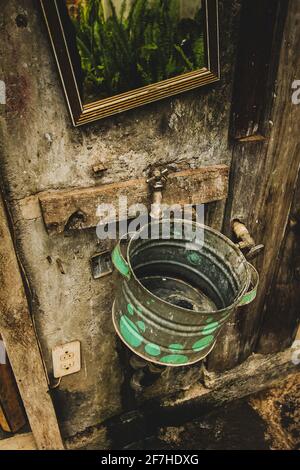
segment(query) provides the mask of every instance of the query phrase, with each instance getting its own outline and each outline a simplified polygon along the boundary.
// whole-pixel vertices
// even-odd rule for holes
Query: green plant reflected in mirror
[[[218,27],[217,0],[40,0],[44,13],[74,125],[78,125],[120,112],[219,80]]]

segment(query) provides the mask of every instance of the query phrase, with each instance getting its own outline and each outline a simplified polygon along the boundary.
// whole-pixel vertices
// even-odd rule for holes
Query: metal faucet
[[[165,187],[169,170],[167,168],[161,169],[154,169],[151,177],[147,179],[147,182],[150,186],[153,192],[153,200],[151,206],[151,210],[150,214],[151,218],[155,219],[159,219],[163,216],[162,203],[162,199],[163,197],[162,192]]]
[[[243,251],[245,251],[245,255],[248,260],[255,258],[264,248],[263,244],[256,245],[254,240],[246,226],[241,222],[236,219],[232,221],[232,229],[236,237],[239,241],[237,244],[239,248]]]

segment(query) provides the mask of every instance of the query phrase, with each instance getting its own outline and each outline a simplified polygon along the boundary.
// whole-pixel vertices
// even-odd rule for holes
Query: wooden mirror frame
[[[146,86],[87,104],[83,104],[79,91],[73,65],[69,51],[65,34],[58,7],[57,0],[40,0],[51,42],[54,52],[69,109],[74,126],[78,126],[152,102],[208,84],[219,81],[220,77],[219,46],[218,0],[203,0],[206,26],[205,39],[208,66],[195,71],[190,72]]]

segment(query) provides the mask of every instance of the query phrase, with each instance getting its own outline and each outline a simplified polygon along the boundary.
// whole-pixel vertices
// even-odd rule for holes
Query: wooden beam
[[[1,284],[0,295],[0,330],[12,367],[28,418],[38,449],[63,449],[63,445],[53,405],[49,392],[45,371],[29,309],[22,279],[9,227],[7,215],[2,195],[0,195],[0,277]]]
[[[20,398],[17,386],[11,368],[11,367],[7,357],[5,365],[0,363],[0,427],[7,432],[14,433],[18,431],[26,424],[27,420]]]
[[[119,215],[118,210],[118,199],[122,196],[127,196],[128,207],[133,204],[140,203],[148,206],[151,199],[148,186],[145,179],[134,179],[127,181],[88,188],[45,192],[38,195],[46,228],[50,235],[60,233],[70,229],[83,229],[96,227],[99,221],[97,214],[97,207],[101,204],[113,204],[117,211],[117,220]],[[207,167],[170,174],[163,195],[163,201],[167,204],[199,204],[226,199],[228,191],[228,165],[216,165]],[[26,204],[23,199],[22,207],[24,211]]]
[[[265,121],[269,110],[268,95],[273,86],[275,77],[271,68],[277,68],[278,56],[274,47],[274,40],[278,27],[282,27],[285,17],[282,13],[282,4],[287,4],[287,1],[277,0],[252,0],[243,2],[241,17],[241,26],[239,46],[233,97],[233,109],[231,125],[231,136],[235,139],[249,138],[253,141],[262,139],[266,130]]]
[[[18,434],[12,437],[5,439],[0,440],[0,451],[28,451],[37,450],[37,449],[34,437],[32,433],[27,433],[25,434]]]

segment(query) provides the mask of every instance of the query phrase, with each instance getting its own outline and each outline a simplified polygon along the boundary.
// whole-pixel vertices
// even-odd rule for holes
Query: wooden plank
[[[10,432],[10,427],[6,418],[5,413],[4,415],[4,410],[2,408],[0,403],[0,428],[4,431],[6,432]]]
[[[261,279],[257,298],[254,303],[238,311],[220,336],[216,347],[208,358],[208,370],[221,371],[231,368],[244,360],[255,350],[263,317],[265,297],[270,288],[276,267],[277,256],[283,241],[300,163],[299,139],[300,125],[300,107],[293,104],[291,98],[291,85],[294,79],[295,70],[300,70],[300,58],[298,52],[300,45],[300,37],[297,33],[297,23],[300,19],[300,2],[290,2],[280,54],[280,64],[277,78],[276,97],[270,120],[273,124],[268,141],[254,144],[239,143],[234,146],[231,179],[231,191],[232,197],[228,204],[225,217],[225,233],[230,234],[230,221],[236,218],[242,219],[249,228],[257,243],[263,243],[265,247],[264,254],[259,257],[255,263],[260,273]],[[272,101],[274,90],[270,88],[268,100]],[[273,43],[278,44],[278,39]]]
[[[5,439],[0,440],[0,451],[20,451],[33,450],[37,450],[37,449],[34,437],[32,433],[27,433],[25,434],[21,434]]]
[[[9,228],[7,216],[2,196],[0,196],[0,279],[1,283],[0,296],[0,330],[12,367],[28,418],[38,449],[63,449],[63,445],[53,405],[49,392],[45,371],[31,317],[15,251]]]
[[[107,449],[108,438],[106,437],[107,431],[104,423],[103,425],[98,424],[96,426],[89,428],[88,432],[84,431],[80,432],[74,436],[67,438],[65,442],[65,446],[67,450],[98,450]],[[4,439],[0,439],[0,451],[10,451],[8,450],[17,451],[29,451],[38,450],[32,433],[26,433],[22,434],[18,434],[12,437]]]
[[[258,345],[258,351],[265,354],[274,353],[284,350],[292,344],[296,336],[300,321],[300,213],[300,177],[299,175],[292,207],[287,227],[283,246],[277,262],[276,273],[269,295],[265,303],[265,312]]]
[[[291,362],[291,349],[281,353],[269,356],[254,355],[241,365],[226,373],[217,374],[209,373],[204,369],[204,384],[199,380],[173,394],[161,395],[159,402],[148,395],[149,386],[145,390],[147,397],[141,394],[140,398],[145,400],[135,411],[130,413],[130,420],[124,415],[108,420],[105,424],[108,430],[108,435],[116,437],[113,443],[114,448],[120,449],[131,445],[134,449],[134,442],[152,435],[154,430],[163,426],[178,426],[183,423],[208,414],[215,409],[237,400],[281,383],[285,376],[297,373],[300,369]],[[123,433],[115,431],[122,425]]]
[[[274,386],[279,383],[290,374],[294,374],[300,371],[300,366],[295,366],[291,360],[292,351],[289,349],[274,355],[270,355],[264,356],[257,354],[252,355],[242,364],[229,371],[220,373],[220,374],[209,372],[204,368],[204,384],[199,382],[192,384],[188,389],[179,391],[172,395],[172,401],[168,395],[160,400],[161,405],[159,409],[155,409],[155,416],[159,415],[160,425],[164,425],[164,423],[177,420],[181,417],[183,422],[201,415],[206,414],[211,410],[217,407],[221,407],[231,402],[253,394]],[[149,420],[154,411],[151,407],[151,402],[146,402],[144,408]]]
[[[264,166],[265,160],[264,156],[267,150],[267,143],[261,142],[254,144],[236,144],[234,148],[231,175],[231,191],[232,197],[228,203],[225,213],[223,231],[226,235],[232,238],[231,227],[230,221],[236,218],[243,220],[249,228],[255,239],[259,244],[261,241],[259,227],[256,223],[257,218],[253,212],[254,197],[259,197],[260,190],[263,186]],[[235,367],[245,359],[248,353],[244,356],[244,345],[250,341],[252,333],[251,322],[256,313],[257,304],[255,300],[254,304],[244,307],[240,307],[237,312],[227,324],[221,333],[214,349],[207,359],[207,366],[210,371],[221,372]],[[249,201],[249,195],[254,195],[250,203]]]
[[[117,219],[119,215],[119,198],[126,196],[128,207],[133,204],[139,203],[149,206],[151,199],[149,192],[149,187],[145,179],[133,179],[133,180],[94,187],[60,191],[45,192],[38,195],[42,210],[44,221],[49,235],[60,233],[70,229],[83,229],[96,227],[99,221],[97,214],[97,207],[101,204],[113,204],[117,212]],[[228,165],[216,165],[207,167],[170,174],[163,195],[163,203],[168,204],[199,204],[226,199],[228,191]],[[23,210],[26,205],[23,199]]]
[[[268,99],[268,92],[270,88],[269,77],[270,67],[274,66],[274,54],[274,34],[280,22],[284,21],[284,16],[280,11],[282,8],[282,3],[288,3],[280,0],[253,0],[243,2],[241,17],[241,23],[240,44],[237,63],[236,72],[237,79],[235,81],[233,99],[233,108],[231,128],[231,134],[233,138],[238,139],[256,136],[263,139],[265,116],[268,111],[267,101]]]
[[[0,364],[0,425],[4,431],[13,433],[18,431],[26,424],[27,420],[20,398],[17,386],[12,371],[8,358],[6,364]]]

